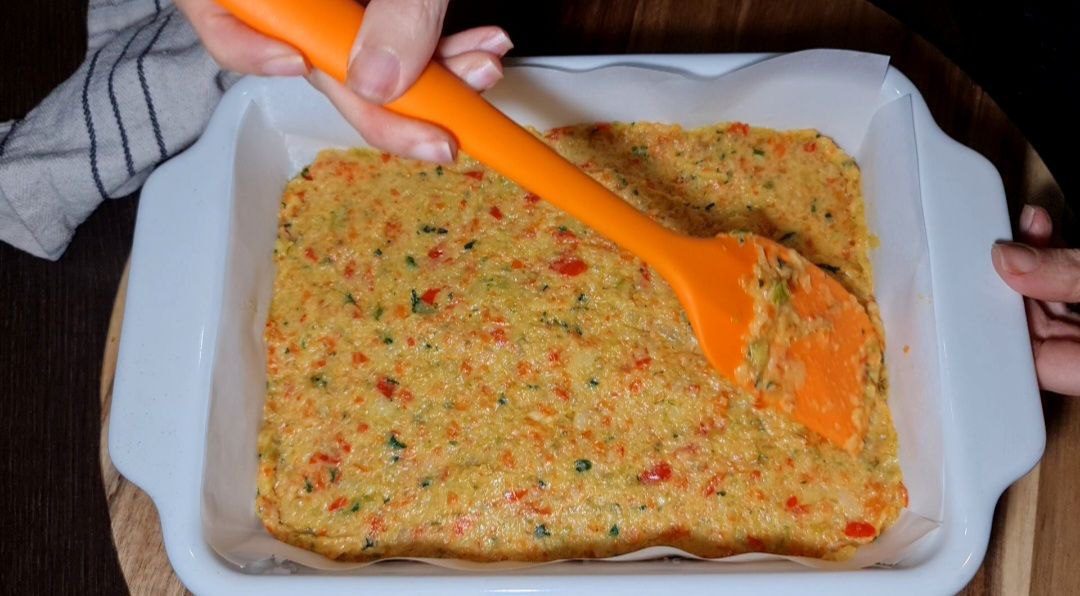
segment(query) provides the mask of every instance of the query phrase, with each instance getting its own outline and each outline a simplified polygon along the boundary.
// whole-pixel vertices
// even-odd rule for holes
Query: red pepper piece
[[[377,390],[387,398],[392,400],[397,388],[398,384],[396,381],[384,377],[377,382]]]
[[[861,539],[872,538],[877,534],[876,528],[871,524],[861,521],[848,522],[843,533],[847,536],[851,538]]]
[[[639,480],[645,484],[656,484],[670,479],[672,475],[672,470],[670,466],[667,462],[661,462],[654,465],[650,468],[646,470],[639,476]]]
[[[433,288],[427,290],[421,295],[420,300],[425,303],[432,306],[434,305],[438,295],[441,290],[437,288]]]
[[[557,260],[551,264],[550,268],[554,271],[567,276],[573,277],[585,272],[588,268],[587,264],[578,258],[568,257],[564,257]]]

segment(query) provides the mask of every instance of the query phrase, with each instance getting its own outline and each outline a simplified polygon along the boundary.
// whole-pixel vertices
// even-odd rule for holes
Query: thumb
[[[382,104],[394,100],[413,84],[430,61],[439,40],[448,0],[371,0],[367,7],[361,29],[354,46],[346,85],[369,102]]]
[[[1036,249],[1024,244],[1009,242],[999,242],[992,247],[993,264],[998,273],[1008,285],[1021,294],[1035,299],[1053,302],[1080,302],[1080,249]]]

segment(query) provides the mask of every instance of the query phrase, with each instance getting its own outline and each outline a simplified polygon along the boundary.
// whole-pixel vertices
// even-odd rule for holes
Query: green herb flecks
[[[786,282],[782,281],[778,281],[773,287],[770,293],[770,297],[773,303],[779,306],[786,304],[790,298],[790,294],[788,290]]]
[[[554,317],[550,317],[547,311],[544,311],[540,318],[540,322],[544,323],[545,325],[558,327],[569,333],[571,333],[580,337],[583,336],[583,329],[579,324],[566,321]]]
[[[403,450],[408,446],[400,440],[395,433],[391,433],[388,439],[387,444],[391,449],[396,450]]]
[[[750,344],[748,350],[748,358],[751,370],[758,375],[764,370],[768,362],[769,356],[769,343],[765,340],[757,340]]]
[[[435,312],[434,305],[428,303],[422,299],[420,295],[418,295],[415,289],[413,289],[410,296],[411,310],[414,314],[431,314]]]

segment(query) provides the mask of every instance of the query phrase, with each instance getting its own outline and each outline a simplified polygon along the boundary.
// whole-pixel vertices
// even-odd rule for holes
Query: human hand
[[[1051,248],[1052,221],[1048,213],[1040,207],[1025,205],[1020,220],[1020,239],[1026,243],[1000,242],[992,247],[993,264],[998,273],[1009,286],[1024,296],[1039,384],[1044,390],[1071,396],[1080,396],[1080,315],[1070,309],[1069,304],[1080,302],[1080,249]]]
[[[242,73],[269,76],[306,76],[312,85],[324,93],[352,126],[373,146],[396,154],[439,163],[451,163],[455,158],[457,147],[453,137],[441,128],[392,113],[381,105],[397,98],[414,83],[433,56],[478,92],[490,88],[502,78],[501,57],[514,46],[505,31],[497,27],[479,27],[439,39],[448,0],[371,0],[366,9],[364,21],[352,51],[345,85],[318,70],[310,70],[301,53],[289,45],[263,35],[238,20],[212,0],[173,0],[188,18],[209,52],[222,68]]]

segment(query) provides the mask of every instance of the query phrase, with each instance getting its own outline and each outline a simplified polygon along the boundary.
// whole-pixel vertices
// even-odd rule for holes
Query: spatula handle
[[[440,126],[455,136],[461,148],[473,157],[532,192],[542,197],[655,266],[666,269],[663,247],[679,238],[628,204],[559,155],[529,132],[516,124],[445,68],[434,62],[428,65],[416,83],[401,97],[386,106],[392,111]],[[363,19],[364,9],[352,0],[217,0],[220,4],[244,22],[263,33],[286,42],[299,49],[315,67],[344,82],[351,50]]]

